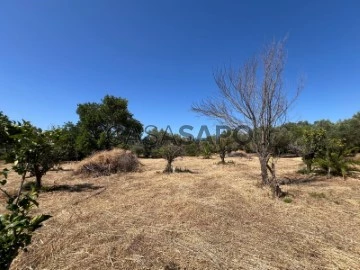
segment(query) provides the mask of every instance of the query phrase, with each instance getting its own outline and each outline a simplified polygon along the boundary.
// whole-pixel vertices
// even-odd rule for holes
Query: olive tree
[[[167,163],[164,173],[172,173],[173,171],[172,163],[177,157],[181,156],[183,152],[183,148],[180,146],[172,144],[165,144],[167,145],[164,145],[160,148],[160,152],[163,158],[167,160]]]
[[[245,124],[252,128],[252,142],[260,162],[262,182],[265,185],[271,185],[275,191],[276,180],[273,172],[269,178],[269,170],[271,173],[273,166],[269,166],[269,161],[272,154],[273,133],[274,127],[278,126],[285,122],[288,110],[290,106],[296,98],[301,88],[301,83],[297,88],[293,99],[289,99],[283,84],[283,77],[286,57],[285,46],[286,39],[278,41],[274,41],[266,45],[260,54],[249,59],[243,66],[238,69],[227,67],[220,69],[214,73],[214,78],[219,91],[219,96],[204,100],[192,106],[192,110],[198,113],[218,120],[234,128]]]

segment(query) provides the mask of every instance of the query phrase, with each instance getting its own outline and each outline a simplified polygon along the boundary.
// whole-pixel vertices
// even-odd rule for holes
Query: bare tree
[[[286,39],[278,41],[274,41],[265,46],[261,54],[249,59],[240,69],[235,70],[231,67],[221,69],[214,73],[214,78],[219,90],[219,96],[214,98],[210,98],[192,106],[192,110],[203,115],[220,120],[221,122],[236,128],[237,126],[245,124],[252,128],[252,138],[254,146],[260,162],[262,182],[263,184],[272,186],[275,195],[279,195],[275,172],[275,164],[269,164],[273,140],[273,128],[285,122],[289,108],[298,95],[302,88],[302,84],[299,85],[293,99],[289,99],[284,90],[283,83],[283,75],[286,57],[285,47]],[[271,178],[267,172],[270,172]]]

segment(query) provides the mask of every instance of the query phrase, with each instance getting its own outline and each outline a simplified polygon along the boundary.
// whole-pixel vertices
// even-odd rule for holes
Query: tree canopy
[[[80,131],[76,143],[78,148],[85,154],[89,154],[94,150],[99,150],[110,149],[117,146],[123,146],[129,142],[135,140],[139,140],[143,129],[142,124],[132,116],[128,109],[128,101],[125,99],[107,95],[103,98],[101,103],[89,103],[79,104],[77,108],[77,113],[80,119],[79,124]]]

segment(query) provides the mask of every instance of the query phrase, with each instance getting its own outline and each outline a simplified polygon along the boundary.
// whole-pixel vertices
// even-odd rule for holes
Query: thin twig
[[[2,191],[10,200],[11,196],[6,190],[5,190],[1,188],[0,187],[0,191]]]

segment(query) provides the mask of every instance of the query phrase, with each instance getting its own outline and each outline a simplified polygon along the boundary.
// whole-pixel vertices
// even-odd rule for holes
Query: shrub
[[[206,141],[202,141],[204,142],[201,142],[200,149],[201,155],[202,155],[204,159],[210,159],[212,154],[214,151],[213,147],[210,142]]]
[[[171,173],[173,172],[172,163],[175,159],[177,157],[183,154],[183,150],[181,146],[179,146],[171,144],[167,144],[169,145],[165,145],[160,148],[160,152],[163,158],[167,160],[167,163],[164,173]]]
[[[332,175],[339,175],[345,177],[351,174],[351,171],[360,171],[356,167],[360,162],[350,158],[351,150],[347,149],[345,144],[339,139],[329,139],[326,147],[326,151],[324,155],[315,159],[313,164],[317,165],[320,170],[327,173],[328,177]]]
[[[199,147],[198,143],[194,142],[193,142],[189,144],[186,144],[184,147],[184,151],[186,156],[198,156],[199,154]]]
[[[227,153],[231,152],[232,148],[231,146],[232,142],[230,137],[220,137],[216,145],[216,149],[221,159],[221,163],[223,164],[227,163],[225,161],[225,157]]]
[[[2,188],[0,187],[0,189],[7,199],[6,207],[7,213],[0,215],[0,269],[8,270],[13,260],[22,248],[26,252],[26,247],[31,243],[32,235],[34,231],[42,226],[42,223],[51,217],[50,215],[45,215],[29,216],[29,210],[34,206],[38,206],[38,202],[36,200],[37,194],[34,190],[27,193],[22,193],[22,188],[24,183],[26,171],[22,173],[22,180],[16,196],[12,196]],[[8,171],[6,169],[0,172],[4,179],[1,179],[0,186],[3,186],[7,183],[7,175]]]
[[[90,175],[96,177],[113,174],[120,172],[130,172],[137,171],[139,167],[140,163],[137,158],[132,152],[121,149],[114,149],[112,150],[107,150],[98,152],[86,158],[78,164],[74,172],[76,174],[81,174]]]

